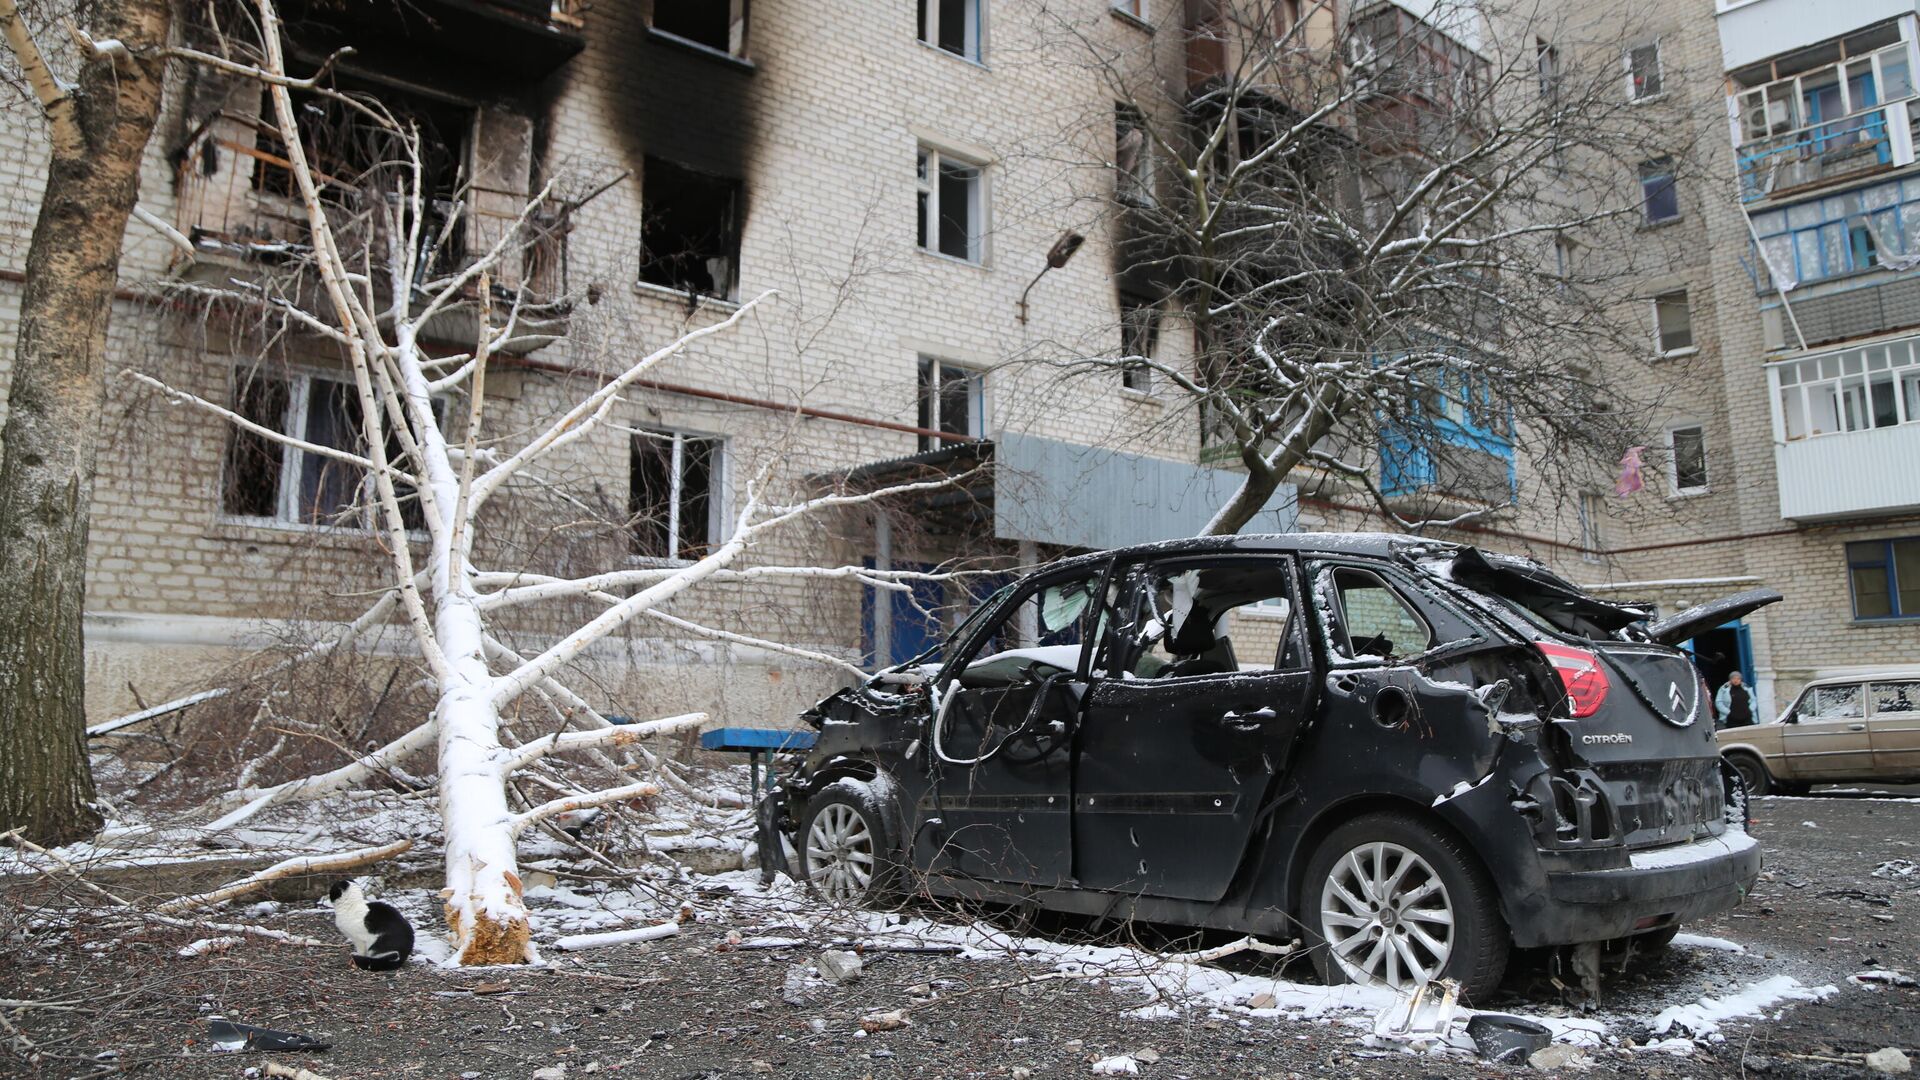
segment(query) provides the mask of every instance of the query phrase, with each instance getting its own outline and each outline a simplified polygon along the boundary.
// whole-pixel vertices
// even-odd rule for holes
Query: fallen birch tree
[[[526,828],[557,815],[658,793],[656,783],[636,781],[600,790],[572,791],[517,813],[509,802],[508,779],[556,754],[596,754],[700,726],[707,714],[695,712],[634,724],[611,724],[564,682],[593,646],[647,616],[697,634],[837,663],[834,658],[698,624],[662,609],[712,581],[792,576],[856,581],[906,591],[905,577],[857,567],[734,567],[773,531],[814,515],[952,483],[943,480],[855,494],[810,492],[795,502],[777,503],[771,465],[750,478],[728,533],[698,560],[666,568],[562,578],[485,565],[486,511],[517,479],[603,428],[634,383],[702,339],[727,333],[756,315],[772,294],[749,298],[723,320],[687,332],[605,376],[598,388],[533,429],[497,435],[488,429],[487,369],[518,335],[526,290],[520,287],[498,324],[493,279],[528,245],[536,212],[553,194],[550,182],[487,249],[440,274],[430,257],[446,240],[433,234],[430,193],[423,186],[419,132],[369,97],[341,95],[289,74],[274,0],[250,0],[259,27],[258,53],[241,60],[180,48],[174,54],[264,86],[268,124],[281,140],[294,201],[304,213],[303,284],[321,299],[309,311],[295,289],[264,282],[232,282],[233,292],[271,311],[344,357],[361,427],[353,451],[300,440],[148,374],[129,376],[177,404],[201,410],[256,438],[337,463],[369,478],[371,512],[384,542],[388,583],[368,608],[310,653],[336,650],[396,617],[405,626],[436,701],[431,714],[403,734],[337,768],[287,782],[235,792],[210,830],[231,829],[269,807],[347,792],[373,783],[411,755],[434,749],[445,864],[444,910],[458,962],[471,965],[536,961],[516,858],[516,840]],[[332,95],[385,132],[395,165],[369,172],[349,199],[313,165],[294,91]],[[529,656],[500,644],[498,621],[533,608],[560,619],[584,600],[595,613]],[[479,309],[477,339],[465,354],[431,356],[421,343],[428,324],[451,311]],[[504,733],[506,711],[527,694],[549,705],[567,729],[520,742]],[[664,783],[686,785],[649,753],[644,755]],[[343,204],[362,217],[353,229],[342,225]],[[435,399],[464,400],[464,407],[435,408]],[[222,290],[195,286],[204,299]]]

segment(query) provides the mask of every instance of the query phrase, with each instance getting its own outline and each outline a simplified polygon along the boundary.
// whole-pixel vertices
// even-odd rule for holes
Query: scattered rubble
[[[1865,1055],[1864,1062],[1868,1069],[1874,1072],[1887,1075],[1904,1075],[1911,1071],[1910,1058],[1901,1050],[1891,1046]]]
[[[843,950],[828,950],[821,953],[816,960],[816,965],[822,977],[837,985],[843,985],[858,978],[864,966],[862,959],[858,954]]]

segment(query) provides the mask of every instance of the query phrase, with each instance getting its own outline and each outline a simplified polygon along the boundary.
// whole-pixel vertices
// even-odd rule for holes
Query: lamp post
[[[1064,267],[1085,241],[1085,237],[1078,233],[1069,231],[1061,236],[1046,253],[1046,264],[1024,289],[1017,304],[1018,320],[1022,325],[1026,324],[1028,315],[1028,295],[1032,289],[1047,272]]]

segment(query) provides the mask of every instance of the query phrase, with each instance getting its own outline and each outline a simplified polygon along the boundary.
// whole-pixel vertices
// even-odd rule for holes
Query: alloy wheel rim
[[[1406,847],[1384,841],[1357,846],[1337,860],[1323,885],[1320,899],[1322,930],[1331,958],[1351,982],[1410,990],[1439,976],[1445,969],[1456,941],[1454,911],[1445,885],[1428,861]]]
[[[863,816],[852,807],[841,803],[832,803],[822,809],[814,818],[808,832],[806,857],[808,880],[819,893],[832,900],[855,901],[864,898],[871,883],[875,866],[873,834]]]

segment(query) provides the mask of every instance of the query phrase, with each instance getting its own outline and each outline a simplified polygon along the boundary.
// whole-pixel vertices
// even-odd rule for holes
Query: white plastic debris
[[[1381,1039],[1408,1044],[1416,1048],[1444,1040],[1456,1014],[1460,986],[1456,980],[1445,979],[1423,984],[1404,1000],[1382,1010],[1377,1014],[1373,1030],[1375,1036]]]
[[[1130,1055],[1123,1054],[1099,1060],[1093,1063],[1091,1068],[1094,1075],[1138,1075],[1140,1071],[1138,1061]]]

